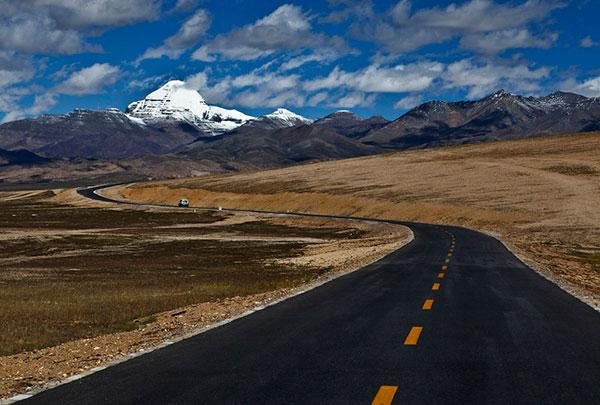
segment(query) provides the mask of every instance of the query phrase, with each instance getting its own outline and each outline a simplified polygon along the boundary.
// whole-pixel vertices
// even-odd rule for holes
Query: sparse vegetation
[[[0,355],[4,355],[49,346],[83,337],[133,329],[152,321],[155,313],[188,305],[229,297],[249,295],[294,286],[315,278],[329,270],[323,267],[291,264],[284,260],[302,255],[308,244],[320,240],[351,240],[363,236],[364,230],[337,226],[319,227],[298,221],[294,224],[280,223],[253,218],[227,223],[233,217],[224,213],[126,210],[75,207],[46,202],[49,193],[25,198],[0,200],[0,226],[3,230],[0,252],[0,297],[2,333],[0,337]]]

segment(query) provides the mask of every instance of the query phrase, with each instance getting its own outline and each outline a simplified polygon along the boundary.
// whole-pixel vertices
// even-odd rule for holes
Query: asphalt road
[[[33,404],[140,404],[187,403],[210,404],[384,404],[394,403],[531,404],[600,404],[600,314],[529,269],[494,238],[463,228],[409,224],[416,236],[413,242],[376,263],[281,303],[175,344],[106,369],[74,382],[41,393],[26,401]]]

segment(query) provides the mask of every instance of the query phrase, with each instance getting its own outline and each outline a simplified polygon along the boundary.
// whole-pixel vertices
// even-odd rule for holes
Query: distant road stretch
[[[415,239],[410,244],[379,261],[303,294],[201,334],[32,397],[26,402],[45,404],[162,404],[166,403],[233,404],[409,404],[417,403],[506,404],[600,404],[600,314],[526,267],[495,238],[464,228],[404,223],[414,231]],[[96,187],[79,191],[86,197],[107,202],[115,202],[95,194]]]

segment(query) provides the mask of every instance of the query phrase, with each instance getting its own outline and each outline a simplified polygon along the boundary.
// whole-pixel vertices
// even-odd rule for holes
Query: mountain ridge
[[[408,111],[391,122],[378,115],[364,119],[347,110],[340,110],[313,121],[283,108],[260,117],[251,117],[243,123],[238,122],[232,130],[224,132],[207,132],[186,116],[169,115],[164,119],[151,119],[114,109],[99,111],[77,109],[67,114],[43,116],[0,124],[0,149],[11,150],[24,149],[42,158],[53,159],[97,159],[116,162],[134,159],[135,164],[129,165],[151,177],[159,177],[273,167],[298,163],[358,156],[395,151],[535,136],[600,130],[600,98],[590,98],[572,93],[556,92],[540,97],[526,97],[499,91],[477,100],[463,101],[428,101]],[[183,93],[184,97],[192,94],[192,103],[208,105],[199,93]],[[160,160],[170,167],[162,170]],[[181,169],[176,167],[179,158]]]

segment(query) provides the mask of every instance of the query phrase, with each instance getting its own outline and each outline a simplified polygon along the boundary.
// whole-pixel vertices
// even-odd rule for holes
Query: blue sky
[[[595,0],[560,0],[372,1],[350,0],[313,1],[111,0],[0,0],[0,120],[7,121],[48,113],[64,113],[77,107],[96,109],[115,107],[122,109],[170,79],[186,80],[188,86],[199,90],[209,103],[238,109],[257,116],[281,106],[315,119],[338,109],[351,109],[364,117],[379,114],[392,119],[421,102],[433,99],[454,100],[479,98],[500,89],[527,95],[542,95],[561,89],[593,97],[600,97],[600,2]]]

